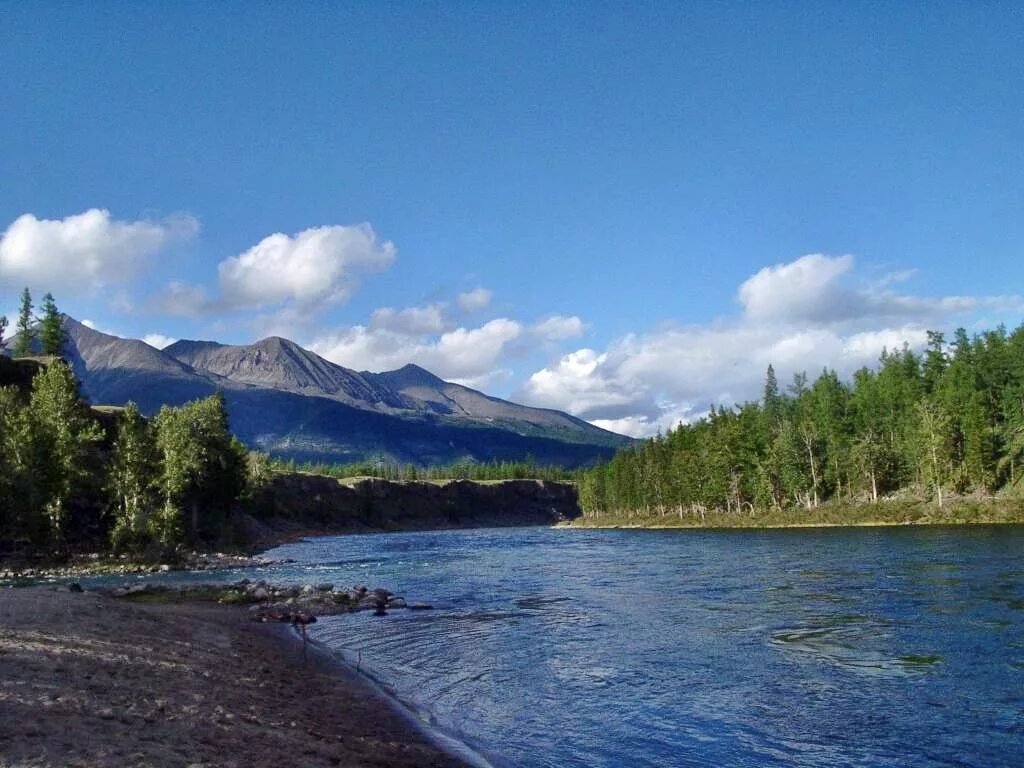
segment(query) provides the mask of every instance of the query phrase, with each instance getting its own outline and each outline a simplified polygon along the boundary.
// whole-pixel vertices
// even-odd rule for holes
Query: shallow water
[[[268,574],[277,580],[376,584],[436,606],[432,612],[393,611],[386,619],[362,614],[323,618],[313,629],[315,638],[342,652],[440,724],[499,764],[522,766],[1024,766],[1024,527],[841,529],[782,531],[594,531],[530,528],[318,538],[268,552],[298,561]]]

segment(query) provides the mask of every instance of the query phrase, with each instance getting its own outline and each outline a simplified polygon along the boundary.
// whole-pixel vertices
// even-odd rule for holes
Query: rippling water
[[[271,550],[267,556],[296,562],[267,568],[147,577],[159,581],[266,578],[277,582],[381,585],[436,608],[429,612],[393,611],[383,619],[366,612],[321,618],[312,635],[366,671],[446,731],[502,766],[974,766],[985,768],[1024,767],[1024,526],[953,528],[808,529],[768,531],[597,531],[527,528],[317,538]]]
[[[314,627],[316,638],[356,660],[391,689],[498,764],[521,766],[1024,766],[1024,527],[710,532],[510,529],[319,538],[269,552],[298,561],[274,578],[381,585],[436,606],[433,612],[394,611],[384,619],[362,614],[325,618]]]

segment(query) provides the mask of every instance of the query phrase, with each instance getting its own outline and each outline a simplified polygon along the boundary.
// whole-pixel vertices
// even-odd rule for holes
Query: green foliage
[[[33,379],[30,391],[0,386],[0,552],[60,552],[87,547],[94,552],[107,538],[115,552],[132,554],[146,559],[173,556],[179,545],[221,542],[230,531],[229,517],[252,474],[264,481],[270,476],[266,456],[256,460],[257,472],[247,472],[248,452],[230,433],[224,401],[220,394],[177,408],[164,408],[156,419],[147,422],[134,404],[128,404],[108,438],[80,394],[70,367],[59,359],[42,367]]]
[[[857,370],[849,384],[827,369],[812,383],[801,373],[783,395],[773,367],[768,368],[762,401],[736,409],[712,408],[707,417],[619,452],[610,463],[597,465],[579,476],[581,506],[590,521],[674,520],[682,524],[722,524],[722,520],[800,520],[802,515],[823,516],[822,505],[872,503],[888,496],[917,499],[942,509],[952,496],[978,498],[1019,488],[1024,452],[1024,326],[1009,334],[1002,328],[971,338],[960,328],[948,346],[942,334],[930,333],[923,358],[907,348],[882,352],[877,368]]]
[[[157,480],[160,475],[155,436],[150,424],[144,419],[134,403],[129,403],[122,413],[110,465],[109,485],[114,516],[111,541],[115,551],[141,553],[151,548],[154,516],[158,508]]]
[[[47,355],[60,356],[67,339],[67,334],[64,328],[62,316],[57,307],[52,294],[48,293],[43,296],[42,308],[43,314],[40,320],[39,335],[43,353]]]
[[[18,320],[16,325],[17,337],[13,350],[14,356],[21,357],[29,354],[35,335],[33,324],[33,305],[29,288],[25,287],[21,295],[21,301]]]
[[[298,463],[293,460],[270,460],[270,470],[280,472],[301,472],[339,478],[370,477],[396,481],[421,481],[468,480],[480,482],[521,479],[535,479],[568,482],[576,478],[575,472],[556,465],[539,465],[529,456],[523,461],[498,461],[483,463],[469,460],[452,464],[423,467],[386,461],[382,458],[376,461],[361,462],[349,464]]]
[[[184,541],[193,542],[215,538],[223,534],[228,511],[245,489],[247,456],[244,446],[230,434],[224,398],[218,393],[208,398],[190,403],[178,408],[163,407],[155,419],[156,445],[162,469],[158,482],[163,504],[153,521],[153,535],[164,549],[171,549]]]
[[[28,409],[29,428],[26,440],[30,449],[30,461],[33,467],[36,492],[49,521],[51,535],[58,543],[63,541],[65,520],[69,505],[84,485],[95,476],[89,469],[96,463],[90,449],[103,438],[102,431],[80,396],[77,384],[69,366],[60,360],[47,366],[34,378]]]

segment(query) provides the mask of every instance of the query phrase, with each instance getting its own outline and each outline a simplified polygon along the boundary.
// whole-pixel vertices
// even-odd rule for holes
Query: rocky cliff
[[[573,484],[534,480],[514,480],[485,483],[458,480],[441,484],[426,482],[395,482],[373,479],[348,482],[318,475],[291,474],[277,476],[251,510],[246,523],[245,539],[258,549],[305,536],[389,531],[536,525],[545,525],[576,518],[580,515],[576,488]]]

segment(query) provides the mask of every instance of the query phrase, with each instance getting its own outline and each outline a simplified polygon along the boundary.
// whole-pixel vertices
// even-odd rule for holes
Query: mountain
[[[82,384],[83,392],[94,404],[120,405],[134,400],[145,413],[154,413],[162,404],[177,405],[221,390],[225,396],[234,432],[247,444],[282,457],[329,462],[351,462],[384,456],[387,460],[423,464],[440,464],[466,459],[481,461],[522,459],[529,455],[539,462],[574,466],[591,462],[631,442],[628,438],[608,432],[562,412],[518,405],[442,379],[415,365],[384,373],[359,372],[337,365],[286,339],[273,336],[250,345],[228,345],[205,341],[179,341],[160,351],[140,341],[109,336],[66,317],[69,340],[65,354]]]

